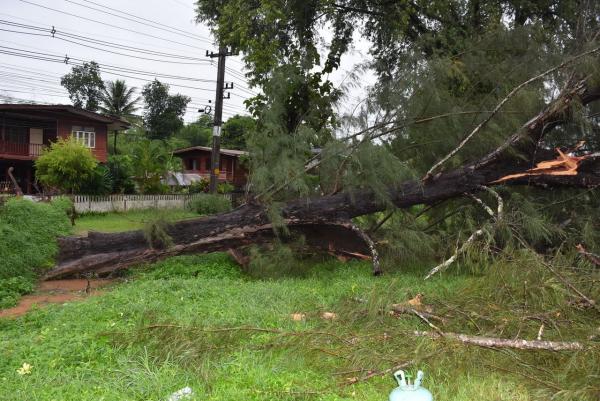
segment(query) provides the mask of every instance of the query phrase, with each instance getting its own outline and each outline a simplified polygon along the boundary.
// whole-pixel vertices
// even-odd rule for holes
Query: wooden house
[[[108,148],[107,143],[107,136],[109,131],[127,129],[130,125],[124,120],[84,110],[68,105],[5,104],[0,104],[0,192],[10,192],[15,190],[7,171],[12,167],[12,174],[23,191],[30,194],[36,192],[35,168],[34,161],[40,156],[42,149],[58,138],[75,137],[91,150],[94,156],[102,163],[107,161]]]
[[[231,184],[238,188],[246,186],[248,172],[241,162],[240,158],[248,154],[244,151],[228,149],[220,149],[220,165],[218,179],[219,182],[226,182]],[[172,153],[181,158],[183,165],[183,173],[197,175],[207,180],[210,178],[211,162],[211,156],[212,148],[203,146],[195,146],[176,150]]]

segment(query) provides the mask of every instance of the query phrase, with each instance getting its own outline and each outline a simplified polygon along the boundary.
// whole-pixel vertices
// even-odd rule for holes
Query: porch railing
[[[206,171],[201,172],[198,170],[184,170],[184,173],[191,173],[196,174],[200,176],[205,179],[209,180],[210,178],[210,172]],[[218,179],[221,180],[231,180],[233,176],[233,172],[229,171],[220,170],[219,176]]]
[[[37,157],[41,155],[44,145],[40,144],[24,143],[17,143],[5,141],[0,141],[0,154],[31,157]]]

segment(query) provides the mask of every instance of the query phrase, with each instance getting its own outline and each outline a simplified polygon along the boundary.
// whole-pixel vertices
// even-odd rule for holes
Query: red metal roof
[[[84,117],[91,120],[101,122],[110,125],[109,129],[126,129],[130,127],[130,124],[126,121],[118,117],[104,115],[79,108],[69,105],[51,105],[29,104],[0,104],[0,112],[27,112],[31,113],[40,112],[59,112],[72,114],[80,117]]]
[[[179,154],[197,150],[203,151],[212,152],[212,148],[204,146],[195,146],[191,147],[174,150],[172,154]],[[238,157],[242,155],[248,155],[248,152],[239,150],[226,149],[220,148],[220,154]]]

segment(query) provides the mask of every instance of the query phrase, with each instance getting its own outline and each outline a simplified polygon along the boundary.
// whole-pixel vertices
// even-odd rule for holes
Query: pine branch
[[[490,121],[511,98],[523,88],[528,85],[544,77],[569,65],[583,57],[593,54],[600,51],[600,47],[596,47],[596,48],[582,53],[572,58],[567,60],[560,64],[547,70],[540,74],[527,80],[516,87],[498,104],[491,114],[472,130],[470,134],[463,139],[456,148],[435,164],[432,166],[423,178],[424,181],[429,179],[432,176],[433,172],[455,155]]]

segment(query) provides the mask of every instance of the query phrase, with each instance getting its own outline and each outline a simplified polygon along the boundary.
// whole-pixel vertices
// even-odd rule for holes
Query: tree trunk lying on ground
[[[151,262],[176,254],[222,251],[247,245],[272,241],[275,235],[268,211],[261,205],[247,204],[227,213],[174,223],[167,231],[175,244],[167,249],[151,249],[141,230],[109,234],[91,232],[85,237],[67,237],[59,239],[57,266],[46,274],[46,280],[92,271],[100,275],[144,262]],[[495,185],[504,177],[525,172],[535,166],[535,162],[555,158],[552,151],[535,148],[545,133],[563,119],[574,100],[587,104],[600,98],[600,87],[586,88],[586,81],[579,81],[567,88],[558,99],[529,121],[500,147],[474,162],[450,171],[436,174],[425,179],[408,181],[388,190],[389,199],[400,209],[419,204],[427,204],[480,191],[481,186]],[[310,199],[299,199],[287,203],[281,210],[283,223],[291,234],[305,235],[307,245],[326,251],[334,249],[344,252],[351,252],[373,255],[375,274],[380,272],[373,243],[350,222],[352,218],[384,210],[387,206],[370,190],[356,190]],[[534,185],[545,187],[568,186],[588,188],[600,185],[600,152],[589,156],[580,162],[574,174],[566,175],[540,174],[509,179],[504,183]]]

